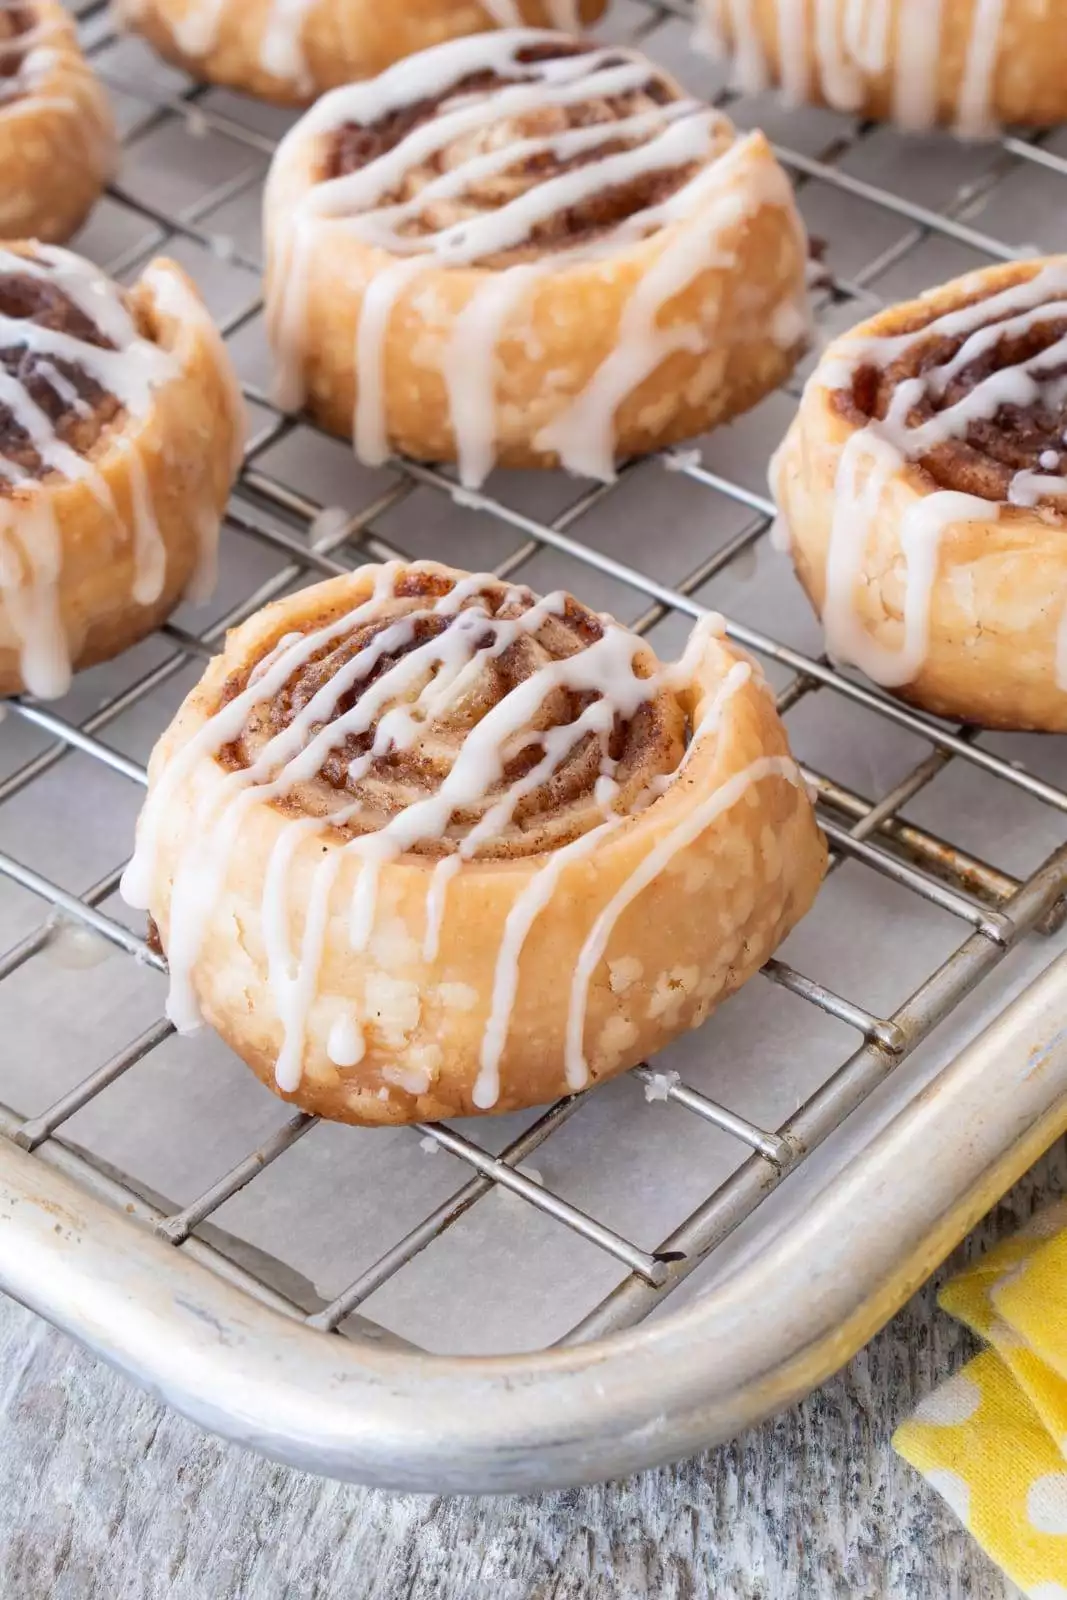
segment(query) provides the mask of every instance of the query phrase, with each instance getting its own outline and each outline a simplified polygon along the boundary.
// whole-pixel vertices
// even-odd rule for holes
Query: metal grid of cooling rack
[[[934,722],[837,671],[827,662],[737,620],[730,634],[779,674],[783,713],[816,696],[832,696],[921,740],[924,755],[883,793],[870,795],[809,767],[837,867],[848,860],[938,907],[960,924],[961,942],[890,1016],[879,1014],[779,959],[769,962],[764,976],[854,1031],[857,1047],[781,1125],[766,1128],[684,1081],[639,1068],[652,1093],[738,1142],[744,1158],[657,1246],[648,1249],[539,1182],[524,1164],[574,1114],[581,1100],[559,1101],[494,1155],[475,1133],[441,1125],[414,1130],[470,1168],[470,1176],[329,1300],[311,1308],[279,1290],[199,1231],[223,1206],[316,1128],[315,1118],[295,1114],[180,1209],[165,1209],[61,1136],[71,1119],[149,1057],[172,1033],[169,1023],[158,1019],[38,1114],[28,1118],[0,1108],[0,1135],[147,1225],[174,1248],[275,1309],[318,1330],[381,1336],[359,1308],[489,1195],[501,1189],[611,1257],[622,1269],[621,1281],[565,1334],[562,1343],[577,1343],[631,1326],[647,1315],[750,1215],[1028,934],[1058,929],[1067,882],[1067,843],[1027,877],[1014,876],[903,815],[906,808],[952,764],[968,769],[976,785],[996,779],[1064,817],[1067,790],[969,731]],[[174,621],[160,630],[164,650],[153,666],[79,720],[22,698],[10,702],[11,715],[47,737],[38,751],[0,780],[0,831],[6,805],[77,751],[134,785],[145,784],[144,768],[108,743],[108,726],[215,649],[226,628],[295,584],[344,571],[359,561],[409,555],[380,529],[388,514],[419,488],[453,497],[455,486],[441,470],[408,462],[358,514],[338,516],[274,474],[265,459],[299,424],[273,410],[260,386],[245,386],[258,423],[227,518],[227,529],[266,549],[283,563],[200,634]],[[891,238],[856,272],[836,271],[832,259],[820,289],[823,321],[832,328],[856,320],[880,303],[874,287],[933,239],[961,249],[976,264],[1027,253],[984,230],[976,219],[988,197],[1028,168],[1067,181],[1067,159],[1043,140],[1005,137],[983,153],[980,176],[966,178],[939,210],[869,181],[857,159],[879,130],[826,115],[825,136],[810,149],[778,148],[804,196],[810,186],[853,198],[894,223]],[[572,501],[553,517],[534,516],[492,493],[463,493],[463,508],[514,540],[495,570],[511,575],[546,549],[562,553],[639,596],[638,631],[648,632],[670,617],[695,618],[705,610],[701,590],[745,560],[768,533],[774,509],[764,495],[709,468],[692,452],[679,451],[670,460],[671,476],[741,509],[740,527],[671,586],[583,540],[583,519],[602,503],[627,494],[628,469],[614,485],[576,486]],[[138,108],[131,122],[137,142],[178,123],[256,156],[192,205],[166,209],[119,178],[110,199],[151,233],[153,247],[188,243],[249,270],[259,270],[252,249],[218,237],[211,218],[253,202],[273,139],[271,119],[233,115],[216,92],[162,78],[143,83],[108,66],[114,40],[101,5],[77,6],[89,52],[124,106]],[[110,908],[122,862],[77,894],[3,849],[0,874],[141,962],[161,969],[160,958]],[[623,16],[615,31],[641,43],[687,16],[683,6],[621,0]],[[0,958],[0,981],[8,980],[48,949],[55,923],[46,920]],[[261,306],[253,293],[224,320],[231,341],[254,329]],[[146,254],[141,238],[104,262],[118,276]]]

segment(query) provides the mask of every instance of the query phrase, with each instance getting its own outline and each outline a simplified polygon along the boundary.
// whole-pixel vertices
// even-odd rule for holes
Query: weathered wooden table
[[[974,1347],[968,1335],[935,1307],[936,1279],[838,1377],[797,1406],[717,1451],[619,1483],[529,1498],[459,1499],[391,1495],[319,1479],[271,1463],[213,1439],[132,1388],[26,1310],[0,1298],[0,1596],[7,1600],[294,1600],[304,1597],[395,1600],[558,1600],[579,1596],[666,1600],[857,1600],[1007,1599],[1018,1595],[939,1500],[889,1448],[892,1429],[924,1393],[965,1361]],[[1060,1144],[986,1220],[945,1270],[1016,1228],[1035,1208],[1067,1190],[1067,1151]]]

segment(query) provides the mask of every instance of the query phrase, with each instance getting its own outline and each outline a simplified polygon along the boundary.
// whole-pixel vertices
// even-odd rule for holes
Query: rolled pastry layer
[[[169,1016],[184,1030],[206,1019],[274,1091],[308,1110],[346,1122],[393,1123],[529,1107],[625,1070],[703,1018],[753,973],[812,902],[825,866],[825,847],[773,701],[756,667],[721,639],[713,622],[699,625],[681,662],[664,667],[637,636],[559,592],[540,599],[523,587],[422,562],[366,567],[272,604],[235,631],[152,754],[149,794],[122,892],[154,917],[170,966]]]
[[[806,388],[799,411],[772,469],[772,481],[799,575],[822,618],[831,655],[861,668],[873,681],[939,714],[992,727],[1066,731],[1067,714],[1067,256],[978,271],[873,318],[830,346]]]
[[[117,158],[116,134],[106,94],[80,52],[73,23],[59,0],[23,0],[0,7],[0,238],[32,238],[61,243],[80,227],[113,171]]]
[[[578,473],[610,479],[618,460],[703,431],[752,405],[788,373],[807,339],[806,243],[789,184],[760,133],[739,138],[723,115],[686,98],[675,83],[637,54],[531,30],[482,35],[423,52],[369,82],[326,95],[283,141],[271,170],[266,201],[269,324],[278,364],[279,400],[290,409],[303,404],[331,431],[352,436],[360,458],[377,464],[394,449],[428,461],[458,461],[463,483],[477,486],[494,465],[562,465]]]
[[[501,27],[554,27],[573,34],[600,18],[607,0],[396,0],[390,5],[375,4],[375,0],[116,0],[117,15],[132,29],[146,37],[160,54],[194,75],[284,104],[306,105],[328,89],[373,76],[406,57],[446,41]]]
[[[205,595],[213,584],[216,537],[243,439],[243,410],[229,358],[202,302],[180,268],[162,259],[151,264],[133,289],[125,292],[86,261],[57,247],[15,243],[0,252],[0,694],[26,689],[43,698],[64,694],[74,669],[110,658],[158,626],[187,590]]]
[[[731,56],[738,86],[755,93],[777,83],[793,101],[817,101],[842,111],[894,120],[915,131],[946,124],[965,136],[984,136],[1006,123],[1049,124],[1067,118],[1067,30],[1060,5],[1036,0],[700,0],[703,41],[716,53]]]

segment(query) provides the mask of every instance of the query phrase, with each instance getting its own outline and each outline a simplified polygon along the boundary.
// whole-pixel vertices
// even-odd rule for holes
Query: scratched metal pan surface
[[[499,473],[460,507],[445,473],[400,463],[369,471],[345,447],[270,408],[258,280],[260,186],[286,114],[192,83],[113,31],[102,4],[81,13],[85,44],[112,91],[125,134],[125,164],[78,245],[121,278],[163,249],[191,269],[224,330],[249,396],[253,437],[223,535],[220,591],[118,661],[85,674],[58,704],[11,703],[0,741],[0,1284],[208,1427],[305,1467],[414,1490],[534,1488],[608,1476],[688,1452],[737,1430],[821,1380],[860,1345],[1067,1123],[1067,946],[1058,909],[1067,885],[1066,741],[968,732],[922,718],[832,670],[787,561],[770,548],[766,463],[796,404],[797,382],[693,450],[636,464],[609,488],[555,474]],[[778,688],[795,749],[817,789],[837,863],[814,911],[743,994],[642,1072],[537,1113],[422,1129],[351,1130],[293,1115],[209,1034],[177,1039],[162,1018],[165,976],[115,889],[130,846],[149,749],[229,624],[290,587],[394,552],[513,573],[540,590],[562,586],[640,628],[670,654],[703,608],[722,610]],[[965,146],[727,93],[720,69],[690,52],[686,14],[635,0],[615,0],[604,35],[637,41],[699,93],[723,99],[740,125],[763,124],[779,147],[829,271],[818,314],[823,336],[957,272],[1038,248],[1067,249],[1067,134]]]

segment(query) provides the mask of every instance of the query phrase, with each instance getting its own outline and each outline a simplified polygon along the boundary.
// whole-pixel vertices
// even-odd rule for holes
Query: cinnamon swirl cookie
[[[458,462],[463,483],[478,485],[494,465],[555,465],[609,479],[618,460],[703,431],[752,405],[788,373],[804,344],[807,328],[804,234],[787,180],[760,133],[740,138],[721,114],[686,98],[675,83],[638,54],[528,29],[461,40],[411,58],[372,81],[328,94],[290,133],[277,154],[267,189],[268,307],[283,406],[305,405],[327,429],[353,436],[359,457],[375,464],[394,450],[431,461]]]
[[[600,18],[608,0],[399,0],[384,6],[369,0],[116,0],[118,16],[132,29],[145,36],[164,57],[197,76],[284,104],[307,104],[328,89],[377,74],[401,59],[442,42],[498,27],[551,26],[573,33]]]
[[[980,271],[881,314],[830,346],[806,388],[799,412],[776,460],[772,480],[800,578],[824,620],[828,650],[840,660],[858,666],[874,681],[939,714],[994,727],[1067,732],[1067,256]]]
[[[915,131],[943,123],[965,136],[986,136],[1005,123],[1047,124],[1067,118],[1067,30],[1061,5],[1043,0],[701,0],[701,34],[714,53],[732,56],[737,85],[752,93],[777,83],[793,101],[815,100],[842,111],[893,119]]]
[[[117,148],[113,121],[105,93],[81,54],[73,25],[59,0],[4,0],[0,7],[0,238],[36,237],[48,241],[64,241],[81,225],[114,169]]]
[[[704,622],[679,663],[663,667],[640,638],[560,592],[539,599],[526,588],[425,563],[368,567],[274,603],[235,631],[152,754],[149,793],[122,893],[154,917],[170,964],[169,1016],[184,1030],[206,1019],[282,1098],[328,1117],[356,1123],[392,1123],[529,1107],[622,1071],[699,1021],[752,974],[812,902],[825,865],[825,847],[777,712],[758,670]]]
[[[0,247],[0,694],[26,689],[40,696],[57,696],[68,688],[72,669],[108,659],[158,626],[188,588],[209,589],[219,523],[239,454],[244,420],[228,355],[198,296],[180,269],[167,261],[155,261],[128,294],[71,252],[33,243]]]

